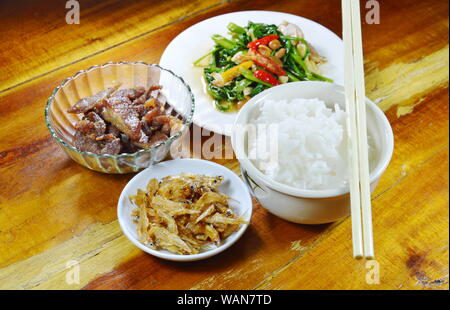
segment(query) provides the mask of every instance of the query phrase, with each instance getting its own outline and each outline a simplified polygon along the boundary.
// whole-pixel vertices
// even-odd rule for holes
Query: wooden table
[[[177,263],[160,260],[139,250],[122,234],[116,216],[116,204],[121,190],[133,175],[107,175],[91,171],[73,162],[51,138],[44,122],[43,109],[52,89],[64,79],[81,69],[110,61],[135,60],[157,63],[165,47],[182,30],[204,19],[224,13],[242,10],[272,10],[296,14],[317,21],[341,36],[340,0],[253,1],[193,0],[112,1],[82,0],[80,25],[66,25],[64,1],[51,0],[47,1],[1,1],[0,85],[0,288],[7,289],[337,289],[448,289],[448,221],[449,217],[448,178],[448,2],[437,0],[409,1],[381,1],[381,24],[363,26],[367,94],[386,112],[395,134],[395,149],[393,158],[372,198],[377,261],[380,267],[380,284],[367,284],[366,277],[371,268],[365,261],[355,261],[351,255],[351,234],[349,217],[328,225],[308,226],[289,223],[270,214],[255,202],[251,226],[238,243],[220,255],[204,261],[189,263]],[[79,283],[66,282],[66,276],[77,267],[66,267],[76,261],[80,271]],[[238,173],[238,164],[234,159],[221,162]]]

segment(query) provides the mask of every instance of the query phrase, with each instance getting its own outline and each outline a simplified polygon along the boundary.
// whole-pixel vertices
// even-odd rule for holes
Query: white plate
[[[240,178],[233,172],[227,168],[218,164],[209,161],[197,159],[177,159],[159,163],[143,170],[130,180],[121,193],[118,204],[118,219],[122,230],[128,239],[139,248],[148,253],[164,259],[176,261],[194,261],[207,258],[222,252],[233,244],[240,238],[247,228],[248,224],[241,225],[240,229],[224,240],[220,246],[207,251],[192,255],[177,255],[165,250],[154,250],[139,242],[136,230],[136,226],[131,216],[131,212],[135,207],[128,197],[137,193],[137,189],[145,189],[148,182],[151,178],[155,178],[160,179],[167,176],[185,173],[199,174],[224,177],[224,183],[219,186],[219,190],[226,195],[230,196],[235,201],[230,201],[230,205],[237,215],[250,222],[252,211],[252,201],[246,186]]]
[[[192,63],[205,54],[213,47],[214,43],[210,37],[214,34],[219,34],[229,38],[227,26],[231,21],[241,26],[246,26],[249,21],[279,25],[282,21],[286,21],[298,25],[304,33],[306,39],[317,49],[318,53],[328,59],[328,63],[322,66],[323,75],[332,79],[338,84],[343,84],[344,75],[343,56],[343,44],[341,39],[331,31],[318,23],[305,18],[290,14],[268,11],[243,11],[216,16],[195,24],[178,35],[166,48],[160,60],[160,65],[165,68],[170,69],[185,80],[190,86],[195,98],[195,112],[193,118],[194,123],[211,131],[230,136],[232,127],[237,113],[224,113],[215,109],[211,98],[205,91],[201,81],[202,69],[194,67]]]

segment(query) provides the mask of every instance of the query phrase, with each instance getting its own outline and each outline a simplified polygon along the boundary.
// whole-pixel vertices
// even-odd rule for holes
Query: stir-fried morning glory
[[[211,51],[194,62],[195,66],[203,67],[204,77],[209,95],[213,98],[217,109],[224,112],[238,110],[252,97],[268,88],[289,82],[311,80],[332,82],[332,80],[322,76],[318,67],[327,60],[318,54],[314,48],[304,39],[303,33],[299,27],[286,21],[278,25],[248,22],[245,28],[230,22],[227,27],[229,31],[230,38],[226,38],[220,35],[216,34],[211,37],[215,44]]]

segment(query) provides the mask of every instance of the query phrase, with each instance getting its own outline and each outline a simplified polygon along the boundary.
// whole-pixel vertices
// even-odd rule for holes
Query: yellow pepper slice
[[[246,61],[229,69],[222,73],[222,77],[225,84],[233,80],[241,74],[240,68],[249,69],[253,64],[253,62],[251,61]]]

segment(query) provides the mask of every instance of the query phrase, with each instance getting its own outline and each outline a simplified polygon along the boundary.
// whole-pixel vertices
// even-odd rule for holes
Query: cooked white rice
[[[268,100],[261,105],[260,113],[252,123],[276,126],[277,130],[271,132],[272,137],[259,134],[249,137],[249,154],[254,154],[257,158],[252,160],[256,167],[272,179],[281,183],[302,189],[336,189],[346,186],[348,163],[347,163],[345,112],[336,104],[332,107],[327,107],[325,103],[318,99],[296,99],[289,101],[274,101]],[[269,149],[276,149],[271,158],[266,158],[270,150],[265,153],[256,148],[267,144]]]

